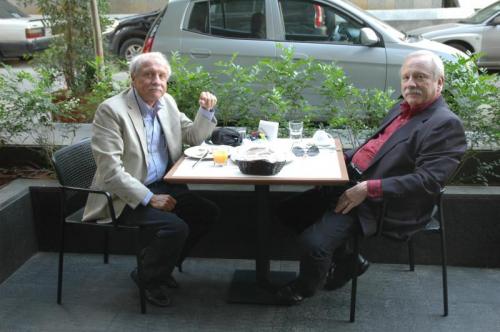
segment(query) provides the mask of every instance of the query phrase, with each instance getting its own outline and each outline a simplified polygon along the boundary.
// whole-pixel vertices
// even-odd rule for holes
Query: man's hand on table
[[[367,182],[363,181],[350,188],[343,193],[340,197],[335,208],[335,212],[338,213],[346,214],[365,200],[368,194],[368,189]]]
[[[173,210],[174,209],[177,202],[173,197],[169,195],[160,194],[157,194],[153,195],[149,203],[152,207],[158,209],[169,212]]]

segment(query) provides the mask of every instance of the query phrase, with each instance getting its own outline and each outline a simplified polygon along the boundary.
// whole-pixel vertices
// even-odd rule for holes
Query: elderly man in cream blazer
[[[217,100],[210,92],[201,92],[199,99],[200,108],[193,122],[179,110],[174,99],[167,92],[167,82],[171,72],[170,64],[160,52],[140,54],[130,64],[132,87],[104,101],[97,109],[93,123],[92,149],[96,161],[97,169],[92,186],[111,192],[116,215],[122,223],[134,225],[141,223],[154,225],[155,233],[148,245],[141,252],[142,267],[140,276],[135,268],[130,275],[136,283],[142,282],[146,290],[146,299],[156,306],[168,306],[170,301],[166,288],[177,288],[178,284],[171,274],[175,266],[186,256],[188,252],[209,229],[218,216],[219,210],[213,203],[189,191],[185,185],[166,184],[162,179],[168,168],[178,160],[182,153],[182,144],[197,145],[210,136],[216,125],[214,110]],[[100,219],[104,221],[109,218],[105,200],[101,196],[89,195],[84,214],[85,219]]]

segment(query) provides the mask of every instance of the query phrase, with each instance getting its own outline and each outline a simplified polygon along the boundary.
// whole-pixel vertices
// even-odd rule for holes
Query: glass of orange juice
[[[214,164],[216,166],[223,166],[227,165],[228,155],[228,151],[226,147],[224,146],[217,146],[213,148],[212,152]]]

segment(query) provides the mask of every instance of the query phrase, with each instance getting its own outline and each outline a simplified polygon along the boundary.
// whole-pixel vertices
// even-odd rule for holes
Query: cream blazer
[[[139,205],[149,191],[147,187],[143,184],[147,175],[147,160],[148,154],[145,130],[143,119],[132,89],[130,88],[104,101],[97,109],[93,123],[92,149],[97,168],[93,181],[92,188],[107,191],[112,194],[113,204],[117,218],[121,214],[126,204],[135,209]],[[185,114],[179,111],[175,101],[167,92],[163,97],[165,106],[157,115],[166,139],[170,165],[178,160],[182,153],[182,144],[199,145],[211,134],[216,125],[215,116],[211,121],[199,113],[192,122]],[[110,218],[105,196],[90,193],[84,211],[84,220],[103,219]]]

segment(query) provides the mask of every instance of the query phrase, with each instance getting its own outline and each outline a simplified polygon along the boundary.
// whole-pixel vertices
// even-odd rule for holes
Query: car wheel
[[[140,38],[133,38],[126,40],[121,46],[119,52],[119,56],[126,59],[127,61],[131,61],[133,57],[137,55],[142,53],[143,46],[144,40]]]
[[[473,51],[471,47],[467,47],[467,46],[461,43],[455,42],[449,42],[451,43],[446,43],[447,45],[457,49],[465,53],[469,53],[467,52],[473,53]]]

